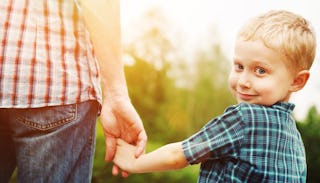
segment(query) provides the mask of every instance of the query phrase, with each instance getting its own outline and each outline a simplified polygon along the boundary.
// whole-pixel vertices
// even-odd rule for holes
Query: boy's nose
[[[240,87],[249,88],[251,87],[251,82],[249,80],[248,74],[244,73],[242,73],[239,77],[238,83]]]

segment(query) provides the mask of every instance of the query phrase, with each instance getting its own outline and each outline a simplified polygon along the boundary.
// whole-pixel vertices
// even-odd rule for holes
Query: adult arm
[[[137,156],[141,155],[144,151],[147,138],[141,119],[133,106],[130,100],[127,88],[124,71],[123,64],[121,57],[121,41],[120,18],[120,9],[119,0],[80,0],[80,4],[85,22],[87,28],[90,34],[91,41],[92,41],[96,57],[99,63],[101,77],[102,79],[103,101],[101,115],[100,119],[101,121],[106,139],[106,161],[111,161],[114,156],[116,148],[116,138],[120,138],[129,143],[135,144],[138,148],[136,149],[135,154]]]

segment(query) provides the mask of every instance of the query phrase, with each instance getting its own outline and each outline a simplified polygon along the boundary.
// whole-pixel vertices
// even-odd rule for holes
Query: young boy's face
[[[277,102],[288,102],[290,95],[290,86],[293,82],[294,78],[292,73],[286,66],[282,56],[277,52],[267,47],[260,41],[245,41],[238,39],[235,45],[235,50],[232,70],[229,77],[229,86],[238,103],[243,102],[263,105],[270,106]]]

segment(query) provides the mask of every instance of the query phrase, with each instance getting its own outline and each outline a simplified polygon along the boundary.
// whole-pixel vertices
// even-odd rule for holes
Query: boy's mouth
[[[242,100],[247,101],[252,99],[257,95],[244,93],[239,92],[237,92],[238,97]]]

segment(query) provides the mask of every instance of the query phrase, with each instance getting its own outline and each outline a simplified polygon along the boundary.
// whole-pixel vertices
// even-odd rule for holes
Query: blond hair
[[[249,22],[242,27],[238,33],[237,38],[240,38],[246,41],[254,41],[258,40],[263,42],[266,47],[279,51],[281,55],[283,55],[287,62],[288,66],[293,66],[293,69],[298,70],[310,69],[315,57],[316,47],[316,38],[313,29],[308,21],[301,16],[288,11],[280,10],[273,10],[249,20]]]

